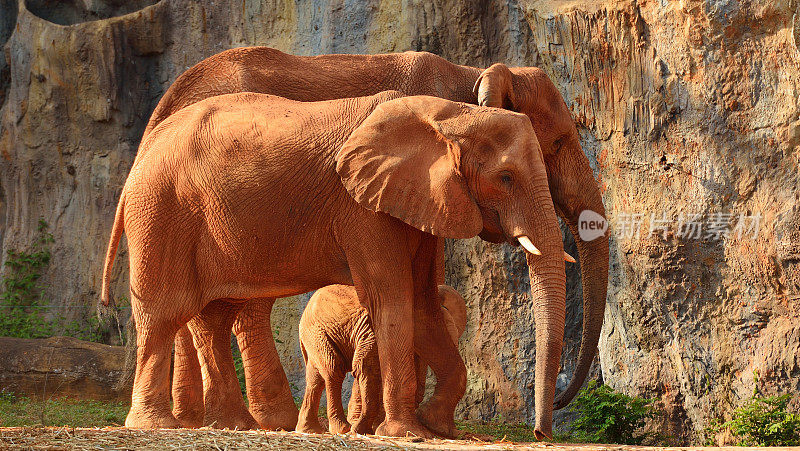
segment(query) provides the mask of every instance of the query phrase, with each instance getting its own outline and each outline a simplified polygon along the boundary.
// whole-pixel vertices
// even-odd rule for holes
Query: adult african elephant
[[[431,400],[420,407],[420,415],[431,423],[451,420],[453,406],[435,400],[455,400],[445,392],[465,390],[464,365],[447,334],[438,300],[435,261],[437,237],[468,238],[483,232],[526,247],[537,316],[552,338],[545,349],[560,353],[565,297],[564,254],[541,151],[530,121],[523,115],[499,109],[477,107],[427,96],[403,97],[397,92],[359,98],[304,104],[253,92],[209,98],[176,112],[151,131],[141,145],[141,162],[133,167],[121,194],[104,269],[102,297],[108,303],[111,271],[118,242],[124,230],[129,242],[131,302],[137,327],[137,362],[128,427],[180,427],[180,422],[172,415],[169,399],[169,361],[176,332],[191,319],[225,317],[217,311],[220,302],[235,303],[263,297],[289,296],[333,284],[352,284],[371,316],[380,358],[386,416],[378,434],[433,436],[418,420],[414,409],[416,388],[413,353],[439,365],[442,377]],[[231,323],[214,336],[194,336],[200,350],[204,389],[238,395],[227,338]],[[538,394],[536,431],[550,435],[553,386]],[[419,330],[434,337],[447,352],[431,355],[431,349],[413,345]],[[558,365],[536,375],[538,379],[554,381]]]
[[[605,216],[599,188],[580,146],[577,130],[561,95],[543,71],[532,67],[510,68],[498,63],[485,70],[453,64],[426,51],[376,55],[326,55],[311,57],[292,56],[268,47],[248,47],[225,51],[200,62],[178,77],[162,98],[151,117],[144,136],[171,114],[188,105],[214,95],[246,91],[273,94],[297,100],[310,101],[370,95],[390,88],[409,94],[425,94],[458,101],[505,108],[527,114],[540,142],[547,170],[551,195],[557,212],[570,228],[578,245],[583,293],[583,334],[576,370],[567,388],[556,398],[555,408],[560,408],[569,403],[585,380],[596,351],[604,314],[608,273],[608,239],[604,235],[592,241],[582,241],[577,233],[579,214],[588,209]],[[269,324],[273,298],[267,298],[258,303],[249,303],[237,317],[234,327],[245,364],[250,410],[261,425],[267,428],[292,428],[297,417],[288,382],[279,361]],[[176,414],[188,424],[200,425],[202,413],[199,370],[188,329],[178,335],[185,338],[176,342],[176,367],[173,393]],[[544,365],[543,358],[557,359],[556,354],[540,347],[537,351],[537,365]],[[550,338],[538,327],[537,345]],[[541,393],[545,389],[537,383],[536,392]],[[549,361],[548,366],[558,366],[558,362]],[[439,271],[444,266],[440,257]],[[544,368],[537,366],[537,374]]]

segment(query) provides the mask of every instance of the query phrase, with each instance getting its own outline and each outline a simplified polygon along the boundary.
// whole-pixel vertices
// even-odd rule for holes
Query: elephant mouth
[[[510,242],[505,235],[501,232],[495,232],[488,229],[484,228],[478,236],[485,241],[492,243],[497,244],[505,242]]]
[[[484,227],[478,236],[485,241],[496,244],[507,242],[515,246],[515,240],[508,235],[503,229],[499,213],[494,209],[479,207],[483,219]]]

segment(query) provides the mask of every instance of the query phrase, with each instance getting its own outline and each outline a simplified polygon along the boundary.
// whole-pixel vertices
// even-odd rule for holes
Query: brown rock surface
[[[34,236],[39,217],[48,221],[55,237],[52,264],[43,280],[54,303],[91,306],[97,302],[102,262],[118,195],[133,159],[142,129],[159,96],[185,68],[220,50],[241,45],[269,45],[295,54],[352,53],[428,50],[458,63],[485,66],[495,61],[542,67],[561,90],[578,123],[584,148],[602,184],[611,226],[612,263],[607,310],[599,360],[605,382],[627,393],[661,397],[668,410],[664,425],[669,433],[687,438],[705,425],[709,415],[728,412],[752,392],[755,369],[766,392],[800,392],[800,209],[800,134],[796,2],[788,0],[578,1],[524,0],[401,2],[393,0],[360,2],[259,0],[199,2],[176,0],[121,2],[63,2],[54,10],[51,2],[0,0],[0,42],[8,38],[0,70],[0,249],[20,248]],[[473,240],[448,243],[448,279],[468,300],[470,318],[460,345],[469,370],[469,386],[458,413],[466,417],[532,421],[534,337],[525,269],[520,254],[509,248]],[[696,238],[648,233],[651,214],[672,220],[697,212],[706,227],[717,213],[763,215],[757,237]],[[274,325],[289,376],[302,389],[302,366],[296,343],[297,319],[304,303],[301,297],[278,302]],[[563,388],[571,374],[579,340],[581,309],[577,267],[569,268],[567,343],[559,386]],[[113,293],[123,297],[127,288],[126,265],[117,265]],[[642,214],[641,235],[629,235],[629,214]]]
[[[125,356],[125,348],[88,342],[66,337],[54,337],[46,339],[23,339],[0,337],[0,390],[26,395],[40,399],[67,397],[74,399],[93,399],[111,401],[130,401],[131,385],[116,389],[117,383],[122,373]]]

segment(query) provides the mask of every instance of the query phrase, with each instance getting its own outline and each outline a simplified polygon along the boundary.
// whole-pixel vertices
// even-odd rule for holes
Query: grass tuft
[[[99,427],[123,425],[129,409],[129,404],[124,402],[106,402],[90,400],[77,400],[64,398],[41,401],[22,396],[18,396],[4,391],[0,396],[0,427],[43,426]]]

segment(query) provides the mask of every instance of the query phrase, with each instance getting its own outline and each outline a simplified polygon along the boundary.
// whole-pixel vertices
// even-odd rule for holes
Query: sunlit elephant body
[[[127,427],[180,427],[169,401],[169,359],[177,331],[191,320],[201,365],[207,416],[209,400],[231,399],[224,416],[245,423],[250,415],[242,402],[230,355],[229,332],[239,304],[251,300],[295,295],[333,284],[353,285],[372,320],[380,361],[386,417],[377,434],[433,436],[418,418],[434,430],[452,434],[454,402],[464,394],[465,367],[447,333],[437,296],[437,244],[441,238],[466,238],[485,233],[531,249],[532,292],[545,311],[563,320],[565,287],[563,249],[538,140],[526,116],[494,108],[482,108],[431,97],[404,97],[395,92],[363,98],[307,103],[256,93],[231,94],[207,99],[176,112],[148,133],[122,192],[106,259],[102,297],[108,303],[111,269],[119,240],[124,230],[129,244],[131,299],[137,330],[137,365]],[[414,351],[430,364],[439,379],[434,395],[415,412],[416,381]],[[415,336],[440,342],[444,351],[433,355]],[[550,423],[540,427],[549,433]]]
[[[316,291],[310,300],[301,317],[299,327],[300,344],[306,366],[306,387],[297,427],[300,432],[325,432],[317,417],[322,391],[327,392],[328,432],[343,433],[352,430],[360,434],[373,433],[382,418],[381,374],[375,337],[367,311],[360,304],[354,287],[343,285],[331,285]],[[439,284],[438,293],[442,307],[442,314],[452,342],[456,346],[466,324],[466,306],[463,298],[449,286]],[[341,400],[342,384],[348,372],[354,374],[353,388],[346,418]],[[417,367],[417,402],[424,395],[427,366]],[[436,347],[430,354],[438,352],[438,343],[430,343]]]
[[[585,243],[578,235],[578,218],[582,211],[589,210],[605,215],[599,188],[579,143],[579,137],[569,111],[556,87],[539,68],[509,68],[499,63],[485,70],[456,65],[425,51],[378,55],[326,55],[311,57],[292,56],[268,47],[249,47],[225,51],[200,62],[181,75],[163,96],[150,119],[144,136],[170,115],[188,105],[214,95],[246,91],[267,93],[304,101],[312,101],[368,95],[391,88],[409,94],[431,95],[452,100],[506,108],[526,114],[531,121],[542,149],[547,170],[551,195],[557,213],[565,220],[576,240],[580,259],[584,302],[582,343],[574,376],[566,390],[556,398],[555,407],[560,409],[571,400],[584,381],[596,352],[605,306],[608,271],[608,239],[604,236]],[[285,374],[281,369],[268,321],[274,298],[247,305],[233,327],[243,351],[251,411],[263,428],[291,428],[297,416]],[[536,406],[553,398],[554,382],[558,372],[561,342],[554,337],[562,333],[559,327],[563,315],[546,313],[545,306],[535,300],[537,328]],[[176,342],[175,412],[186,424],[200,425],[202,406],[198,406],[200,378],[189,339]],[[543,425],[550,422],[549,409],[544,409]],[[436,267],[442,274],[443,260],[440,256]],[[248,372],[249,364],[262,370]],[[188,337],[188,331],[181,331],[181,336]]]

